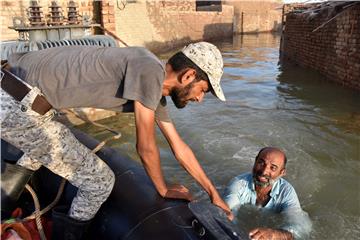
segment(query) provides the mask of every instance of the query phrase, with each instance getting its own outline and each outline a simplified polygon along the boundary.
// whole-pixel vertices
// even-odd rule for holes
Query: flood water
[[[310,239],[360,239],[360,93],[326,81],[316,72],[291,65],[279,65],[279,36],[268,34],[237,37],[217,44],[222,51],[225,67],[222,85],[228,101],[224,103],[211,96],[206,96],[202,104],[191,103],[185,109],[177,110],[168,98],[171,115],[180,134],[193,150],[210,178],[221,193],[230,180],[237,175],[251,170],[257,152],[264,146],[276,146],[285,150],[288,160],[286,179],[295,187],[303,209],[310,215],[313,225]],[[177,182],[188,186],[197,198],[202,200],[206,199],[206,194],[176,162],[163,137],[159,134],[158,141],[160,148],[164,174],[169,182]],[[133,117],[130,113],[99,121],[123,133],[122,139],[108,144],[138,160],[135,151],[135,131]],[[238,217],[239,224],[246,229],[259,226],[262,222],[268,222],[264,217],[252,212]],[[79,127],[101,140],[111,135],[99,128],[87,125]],[[271,223],[276,227],[276,221]]]

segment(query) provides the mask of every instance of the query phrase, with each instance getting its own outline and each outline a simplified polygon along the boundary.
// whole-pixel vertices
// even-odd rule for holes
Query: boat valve
[[[205,235],[206,231],[204,227],[202,225],[197,219],[194,219],[192,222],[192,227],[197,234],[201,237]]]

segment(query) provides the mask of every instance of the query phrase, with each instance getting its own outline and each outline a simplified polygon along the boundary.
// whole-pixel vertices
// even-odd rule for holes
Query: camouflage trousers
[[[70,183],[78,188],[77,194],[73,200],[71,207],[69,211],[69,216],[75,219],[83,221],[92,219],[102,204],[109,196],[113,187],[115,179],[114,174],[110,168],[96,155],[78,141],[67,127],[56,121],[52,120],[56,110],[51,110],[44,115],[41,115],[31,109],[31,105],[36,97],[40,92],[38,88],[33,88],[20,103],[1,89],[1,111],[0,115],[1,125],[1,138],[5,140],[24,152],[24,155],[18,160],[17,164],[32,170],[36,170],[42,166],[46,167],[54,173],[68,180]]]

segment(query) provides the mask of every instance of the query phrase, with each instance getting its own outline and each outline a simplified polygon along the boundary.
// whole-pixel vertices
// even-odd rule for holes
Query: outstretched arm
[[[136,127],[136,133],[137,141],[136,148],[145,169],[147,173],[151,179],[155,187],[158,192],[162,197],[175,198],[185,199],[191,201],[191,196],[189,192],[185,187],[180,185],[168,186],[166,185],[161,168],[159,151],[156,144],[155,135],[155,113],[151,109],[147,108],[137,101],[135,101],[134,106],[135,117]]]
[[[175,127],[172,123],[168,122],[157,121],[158,125],[169,144],[176,158],[182,167],[198,182],[209,195],[212,203],[218,206],[224,210],[230,219],[233,219],[233,216],[229,208],[220,196],[218,192],[207,176],[190,148],[181,138],[177,132]]]

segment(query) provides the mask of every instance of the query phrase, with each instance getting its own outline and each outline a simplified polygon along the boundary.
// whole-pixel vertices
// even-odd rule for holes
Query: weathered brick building
[[[283,59],[287,60],[291,60],[302,66],[314,69],[323,74],[326,78],[339,84],[360,90],[360,11],[360,2],[331,2],[326,3],[292,7],[291,11],[286,14],[283,36],[282,37],[281,51]]]
[[[259,33],[264,32],[280,32],[281,28],[282,1],[270,0],[250,0],[246,1],[232,0],[227,0],[223,3],[230,5],[234,7],[234,33],[239,34]]]
[[[223,5],[222,8],[215,9],[197,8],[196,1],[192,0],[180,1],[143,1],[136,1],[136,3],[129,3],[123,6],[115,6],[116,31],[122,39],[130,45],[140,45],[156,51],[165,51],[178,45],[182,45],[191,41],[217,39],[222,38],[231,37],[233,33],[233,6]]]
[[[177,45],[181,45],[189,42],[203,39],[207,40],[218,38],[231,37],[233,33],[233,7],[225,5],[218,9],[197,8],[196,0],[172,1],[163,1],[131,0],[124,1],[106,0],[101,1],[83,0],[76,1],[78,13],[82,16],[90,16],[95,22],[100,24],[107,30],[116,35],[126,43],[132,45],[144,46],[154,51],[167,50]],[[13,17],[23,18],[24,22],[28,22],[27,12],[30,1],[26,1],[0,0],[1,6],[1,29],[0,40],[16,40],[19,34],[14,30],[7,28],[13,25]],[[39,0],[38,3],[41,7],[43,21],[48,21],[46,17],[50,11],[49,7],[52,1]],[[67,14],[68,0],[60,0],[56,2],[63,7],[64,15],[65,19]],[[95,29],[98,34],[103,30]]]
[[[241,0],[211,1],[184,0],[180,1],[166,0],[105,0],[101,1],[85,0],[74,0],[78,7],[78,11],[81,16],[89,16],[94,22],[98,23],[117,36],[129,45],[135,45],[144,46],[154,51],[165,51],[175,46],[198,40],[207,40],[231,37],[233,33],[254,33],[278,30],[281,22],[281,4],[275,0],[239,1]],[[13,25],[13,17],[23,18],[24,22],[28,22],[27,12],[30,0],[0,0],[1,13],[0,40],[15,40],[19,37],[17,31],[7,28]],[[37,0],[43,13],[43,21],[48,21],[50,0]],[[67,16],[68,0],[58,0],[57,4],[62,6],[65,19]],[[95,33],[103,33],[98,28]]]
[[[88,0],[73,0],[76,4],[80,16],[87,16],[100,26],[92,28],[92,32],[98,34],[106,33],[120,38],[119,45],[143,46],[155,52],[166,51],[193,41],[219,39],[230,37],[235,33],[254,33],[270,31],[274,30],[274,19],[281,19],[281,11],[275,9],[274,0],[261,0],[254,4],[250,1],[246,1],[242,4],[237,3],[241,0],[232,1],[174,0],[104,0],[100,1]],[[0,41],[3,42],[1,56],[4,59],[14,51],[29,51],[34,41],[40,41],[47,46],[48,33],[55,32],[56,38],[51,41],[58,41],[70,38],[62,38],[66,35],[60,32],[72,32],[68,29],[53,30],[54,25],[48,24],[51,20],[50,16],[54,11],[49,8],[53,1],[49,0],[37,0],[36,4],[41,6],[42,24],[39,28],[47,33],[32,39],[31,34],[27,36],[21,35],[22,40],[32,40],[16,42],[19,37],[18,32],[7,27],[13,26],[13,18],[20,19],[25,29],[30,26],[27,13],[30,4],[30,0],[0,0],[0,17],[1,21],[0,30]],[[61,6],[64,18],[62,24],[58,29],[69,24],[68,16],[70,0],[56,0],[55,6]],[[83,109],[79,111],[93,121],[112,113],[107,112],[101,117],[98,110],[91,109]],[[241,29],[235,25],[241,21]],[[234,16],[235,8],[238,15]],[[81,17],[79,24],[83,24]],[[240,21],[237,16],[242,16]],[[276,24],[280,20],[275,20]],[[86,28],[87,33],[90,28]],[[41,38],[46,35],[46,39]],[[276,12],[277,16],[272,15]]]

